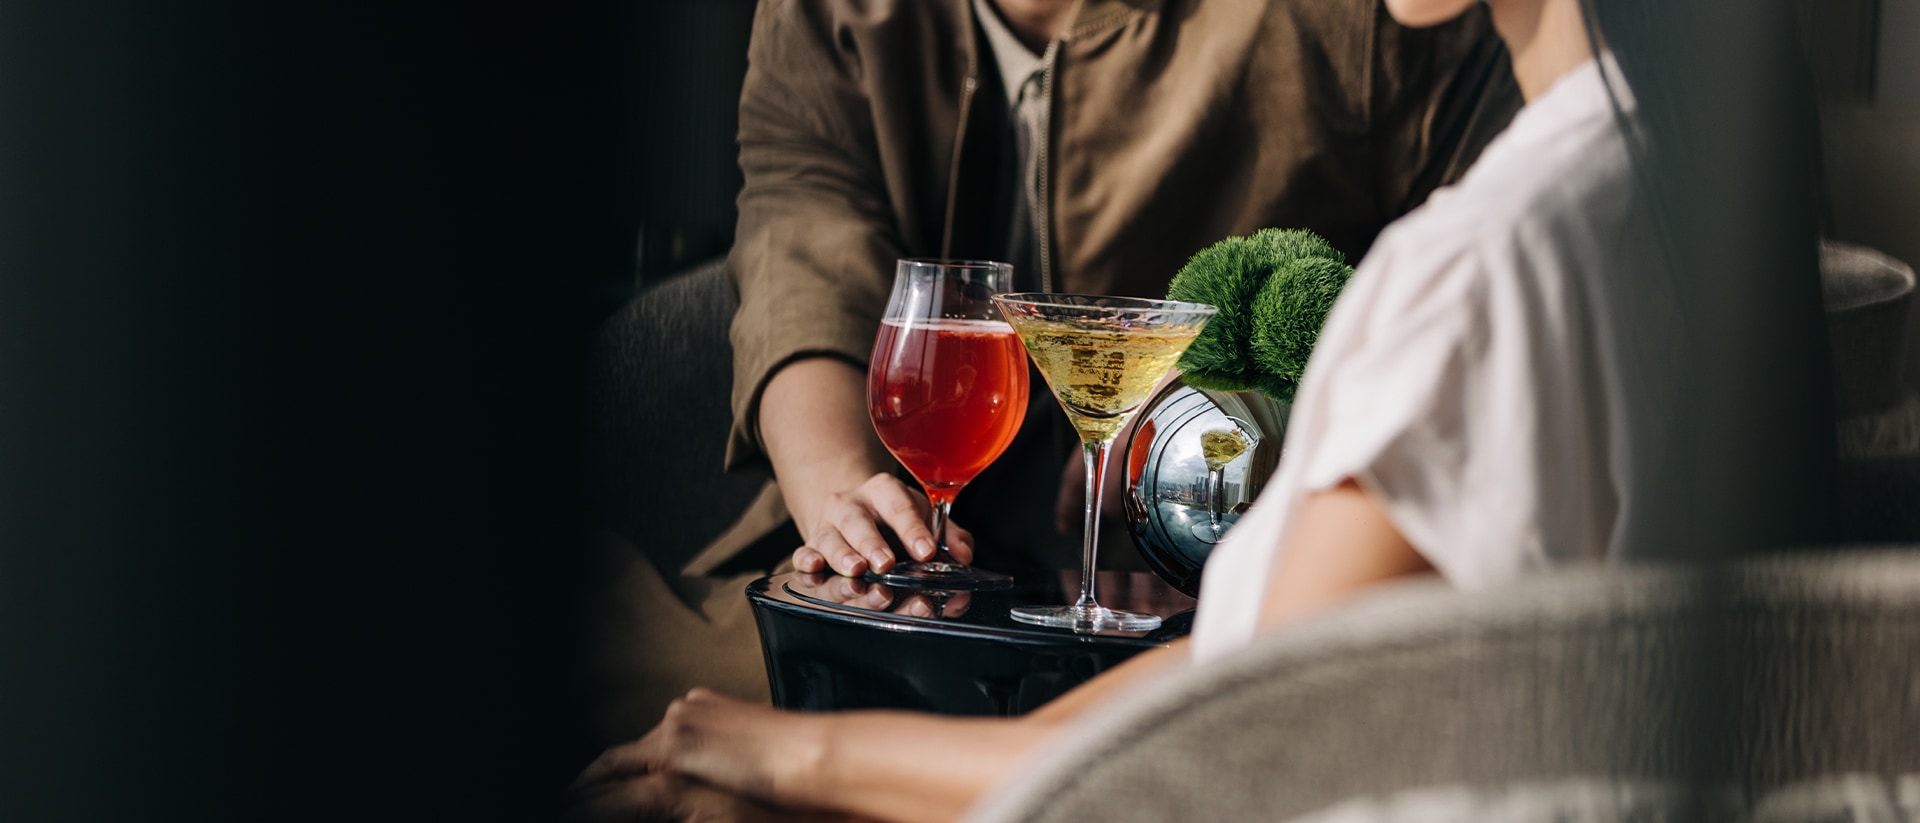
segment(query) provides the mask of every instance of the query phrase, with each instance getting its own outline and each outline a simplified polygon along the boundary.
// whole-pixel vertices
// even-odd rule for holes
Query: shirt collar
[[[1019,101],[1021,88],[1035,75],[1045,69],[1045,56],[1035,54],[1012,33],[988,0],[972,0],[976,17],[980,22],[1005,88],[1007,99],[1010,103]]]

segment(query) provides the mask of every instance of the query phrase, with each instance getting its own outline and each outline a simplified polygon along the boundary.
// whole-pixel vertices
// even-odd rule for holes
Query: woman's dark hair
[[[1687,334],[1676,359],[1684,394],[1674,408],[1679,435],[1659,482],[1673,491],[1662,517],[1679,553],[1701,557],[1766,545],[1804,544],[1830,537],[1833,431],[1830,363],[1818,277],[1818,237],[1824,205],[1817,112],[1792,0],[1580,0],[1596,50],[1611,50],[1636,101],[1632,118],[1621,115],[1640,180],[1641,206],[1654,222],[1667,265],[1661,274],[1681,304]]]

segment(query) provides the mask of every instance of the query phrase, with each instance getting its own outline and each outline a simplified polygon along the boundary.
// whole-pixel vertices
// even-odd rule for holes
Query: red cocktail
[[[1025,351],[1011,327],[1002,321],[941,319],[928,321],[886,320],[875,343],[869,378],[869,409],[881,441],[924,487],[934,505],[951,502],[959,490],[1005,450],[1023,422],[1029,391]]]
[[[929,561],[902,563],[876,577],[893,584],[957,590],[1000,587],[1011,583],[1010,577],[956,563],[946,549],[946,524],[950,507],[960,490],[1009,446],[1024,419],[1029,389],[1025,349],[1012,328],[1003,319],[991,296],[1012,289],[1012,267],[1006,263],[901,259],[887,312],[878,334],[869,367],[868,396],[870,416],[881,441],[926,490],[932,509],[930,529],[937,549]]]

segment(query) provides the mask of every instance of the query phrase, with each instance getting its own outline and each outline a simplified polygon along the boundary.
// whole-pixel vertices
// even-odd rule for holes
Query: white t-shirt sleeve
[[[1591,404],[1580,398],[1580,372],[1568,359],[1578,355],[1580,319],[1558,274],[1548,279],[1531,270],[1525,231],[1503,245],[1468,244],[1448,258],[1390,248],[1368,268],[1388,273],[1365,282],[1367,293],[1346,304],[1357,312],[1347,327],[1323,338],[1315,359],[1321,437],[1305,449],[1297,487],[1303,496],[1353,478],[1382,505],[1394,526],[1451,583],[1469,589],[1548,565],[1548,531],[1588,528],[1584,493],[1564,502],[1544,498],[1545,472],[1554,472],[1561,487],[1571,478],[1595,476],[1585,462]]]
[[[1643,263],[1634,253],[1631,167],[1614,97],[1597,63],[1567,76],[1520,113],[1458,186],[1438,191],[1423,206],[1382,233],[1329,315],[1302,379],[1286,430],[1285,452],[1277,475],[1209,559],[1193,635],[1195,659],[1211,659],[1244,646],[1253,636],[1294,511],[1310,495],[1352,478],[1368,491],[1400,533],[1455,587],[1482,588],[1549,567],[1601,562],[1632,529],[1637,506],[1621,503],[1639,469],[1659,454],[1662,441],[1660,359],[1674,321],[1631,275]]]

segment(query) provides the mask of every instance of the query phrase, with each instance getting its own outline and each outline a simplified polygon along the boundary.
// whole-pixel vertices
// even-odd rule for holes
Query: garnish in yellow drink
[[[1031,356],[1085,442],[1109,442],[1196,337],[1199,328],[1118,328],[1087,321],[1051,321],[1009,317]]]

